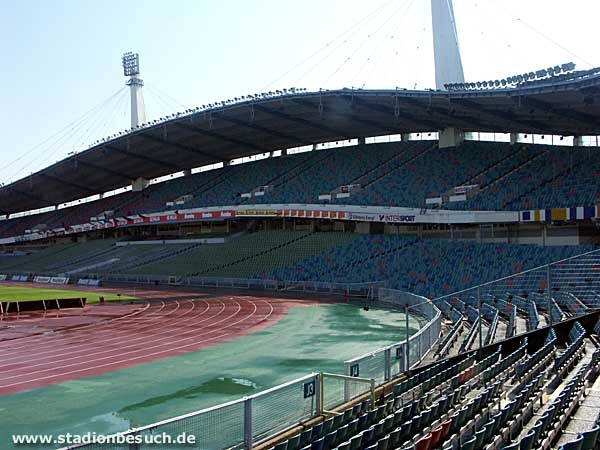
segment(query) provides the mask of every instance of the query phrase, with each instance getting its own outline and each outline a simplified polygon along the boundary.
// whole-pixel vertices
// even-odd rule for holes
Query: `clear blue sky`
[[[351,87],[380,88],[409,87],[426,88],[434,86],[429,0],[253,0],[226,0],[219,2],[203,0],[142,1],[40,0],[1,0],[0,49],[3,59],[0,81],[0,131],[3,137],[0,149],[0,183],[15,180],[65,157],[71,151],[84,149],[97,139],[127,127],[129,121],[126,90],[106,101],[124,86],[120,58],[124,51],[139,52],[148,116],[152,119],[183,109],[237,96],[292,86],[313,89]],[[495,79],[574,60],[582,70],[600,65],[595,39],[600,2],[592,0],[454,0],[454,5],[466,79],[471,81]],[[102,106],[80,120],[85,113],[104,102]]]

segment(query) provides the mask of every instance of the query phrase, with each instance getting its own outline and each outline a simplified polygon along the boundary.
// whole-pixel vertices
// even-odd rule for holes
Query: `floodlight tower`
[[[141,124],[146,122],[144,101],[143,99],[142,88],[144,84],[142,79],[137,77],[140,73],[139,66],[139,54],[137,53],[128,52],[123,54],[122,61],[124,76],[129,77],[128,81],[125,83],[130,87],[131,115],[131,129],[138,128]]]

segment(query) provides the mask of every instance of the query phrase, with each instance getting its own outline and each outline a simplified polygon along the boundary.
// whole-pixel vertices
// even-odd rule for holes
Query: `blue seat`
[[[324,436],[328,434],[332,431],[334,430],[333,425],[333,418],[329,418],[323,421],[322,435]]]
[[[430,408],[426,408],[421,412],[422,418],[420,424],[420,429],[427,427],[431,424],[432,418],[432,409]]]
[[[532,427],[527,433],[521,440],[520,445],[520,450],[532,450],[536,433],[536,429],[535,431]]]
[[[474,447],[478,449],[483,447],[483,445],[486,432],[486,428],[484,427],[479,430],[475,432],[475,437],[476,439]]]
[[[460,447],[461,450],[472,450],[475,448],[476,438],[474,435],[467,439],[463,442],[462,443]]]
[[[331,432],[324,436],[324,444],[323,449],[325,450],[329,450],[335,447],[336,442],[337,438],[337,430],[335,430]]]
[[[361,414],[360,414],[357,419],[358,421],[357,426],[358,430],[363,430],[367,427],[368,421],[368,415],[365,413]]]
[[[324,443],[325,439],[326,438],[322,437],[312,442],[314,443],[311,444],[311,450],[324,450]]]
[[[353,418],[357,418],[360,414],[362,411],[362,407],[363,407],[362,403],[356,403],[352,408],[352,416]]]
[[[339,450],[350,450],[350,443],[349,441],[345,441],[345,442],[339,444],[336,449]]]
[[[353,416],[353,408],[349,408],[345,410],[344,411],[342,417],[342,423],[345,424],[349,423],[352,420]]]
[[[401,431],[398,427],[390,433],[389,437],[388,446],[393,449],[394,449],[399,445],[401,444],[400,439],[401,435]]]
[[[344,418],[343,414],[338,414],[333,417],[333,429],[339,429],[343,424],[343,420]]]
[[[362,432],[363,438],[362,436],[362,440],[363,444],[366,444],[372,441],[373,440],[374,430],[374,425],[372,425],[372,426]]]
[[[576,439],[568,442],[559,447],[559,450],[581,450],[582,448],[583,443],[584,439],[583,435],[579,434]]]
[[[413,435],[420,431],[421,429],[422,418],[422,414],[418,414],[412,418],[411,432],[412,434]]]
[[[362,443],[362,434],[358,434],[350,439],[350,445],[349,449],[352,450],[360,450],[363,448]]]
[[[531,429],[534,430],[534,435],[532,443],[534,445],[538,443],[541,434],[542,422],[539,420],[537,420],[534,425]]]
[[[381,422],[376,423],[374,427],[373,438],[377,440],[381,438],[385,433],[384,428],[384,420],[379,421]]]
[[[312,428],[309,428],[301,433],[300,435],[300,439],[299,444],[300,448],[304,447],[312,441]]]
[[[584,450],[590,450],[594,449],[600,433],[600,426],[596,424],[592,429],[585,432],[581,433],[583,437],[583,441],[581,449]]]
[[[348,438],[354,436],[358,431],[358,419],[355,419],[348,423],[347,434],[347,436]]]
[[[313,440],[317,439],[323,435],[323,422],[322,422],[318,424],[317,424],[312,427],[312,438]]]
[[[348,425],[347,424],[342,426],[337,430],[336,443],[338,445],[342,442],[346,440],[347,438]]]

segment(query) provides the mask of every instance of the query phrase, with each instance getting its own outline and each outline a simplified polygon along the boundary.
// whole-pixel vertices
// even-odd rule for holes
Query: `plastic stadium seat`
[[[323,424],[322,435],[324,436],[328,434],[332,431],[333,431],[333,418],[329,418],[325,420],[324,419]]]
[[[312,427],[308,429],[303,431],[300,435],[300,439],[299,446],[302,448],[308,444],[312,441]]]
[[[583,443],[584,439],[584,435],[579,434],[576,439],[568,442],[559,447],[559,450],[581,450],[582,448]]]
[[[464,441],[460,447],[461,450],[473,450],[475,447],[476,438],[474,435]]]
[[[287,450],[288,446],[288,442],[287,440],[285,441],[280,443],[276,445],[273,449],[274,450]]]
[[[338,414],[333,417],[333,429],[338,429],[343,425],[344,415],[342,414]]]
[[[338,444],[346,440],[348,436],[347,435],[348,425],[346,424],[339,428],[337,431],[336,441]]]
[[[323,450],[324,448],[324,437],[321,437],[313,442],[311,445],[311,450]]]
[[[298,435],[288,439],[287,444],[287,450],[297,450],[301,447],[299,445],[300,439],[300,435]]]
[[[312,440],[314,440],[320,438],[323,434],[323,422],[317,424],[312,427]]]
[[[583,439],[581,450],[590,450],[594,449],[600,432],[600,427],[597,423],[592,429],[582,433]]]
[[[384,436],[377,441],[377,450],[388,450],[389,442],[389,436]]]
[[[337,439],[337,430],[335,430],[324,436],[324,450],[329,450],[335,446],[335,443]]]
[[[360,450],[363,448],[362,443],[362,437],[364,437],[360,434],[355,436],[350,439],[350,445],[349,450]]]
[[[364,414],[359,415],[357,419],[358,420],[357,425],[358,430],[364,430],[366,427],[368,423],[368,414],[366,413],[362,413]]]
[[[394,449],[400,444],[401,430],[398,428],[391,432],[389,437],[388,446],[393,449]]]
[[[435,428],[431,430],[431,439],[430,448],[437,448],[439,445],[443,429],[441,425],[440,425]]]
[[[520,443],[520,450],[532,450],[536,433],[536,432],[537,431],[532,428],[527,433],[521,440]]]
[[[342,443],[337,446],[337,450],[350,450],[350,442],[348,441]]]
[[[502,450],[518,450],[520,446],[520,442],[518,441],[514,443],[507,446],[502,447]]]
[[[358,419],[355,419],[348,423],[347,434],[348,437],[354,436],[358,431]]]
[[[415,449],[418,450],[429,450],[431,442],[432,437],[431,433],[430,433],[418,440],[415,445]]]

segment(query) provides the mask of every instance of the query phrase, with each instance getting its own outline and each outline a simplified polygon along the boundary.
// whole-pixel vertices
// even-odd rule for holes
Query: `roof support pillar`
[[[141,177],[138,178],[132,181],[132,191],[135,192],[139,192],[145,189],[146,189],[149,184],[149,180],[145,178]]]
[[[574,147],[578,147],[583,146],[583,137],[581,136],[574,136],[573,139],[573,145]]]
[[[186,169],[183,171],[184,177],[188,177],[192,175],[192,170],[190,169]]]
[[[516,145],[518,142],[519,133],[510,133],[510,145]]]
[[[410,139],[410,133],[402,133],[401,136],[401,142],[408,142]]]
[[[439,148],[456,147],[460,146],[464,141],[464,131],[459,129],[450,127],[444,129],[439,132]]]

